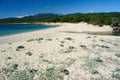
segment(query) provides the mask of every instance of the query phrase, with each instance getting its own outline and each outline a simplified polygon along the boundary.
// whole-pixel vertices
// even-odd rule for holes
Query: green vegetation
[[[99,79],[92,78],[89,80],[97,80]]]
[[[52,39],[45,39],[48,41],[52,41]]]
[[[60,68],[60,72],[64,74],[65,75],[69,75],[69,71],[68,70],[64,68]]]
[[[65,40],[74,40],[70,37],[66,37],[68,38],[65,38]]]
[[[107,13],[103,12],[104,13],[88,13],[84,14],[86,13],[82,13],[66,14],[67,15],[58,14],[46,13],[34,15],[21,18],[12,18],[0,19],[0,22],[1,24],[6,23],[28,23],[43,22],[70,22],[72,23],[83,22],[81,21],[86,22],[92,24],[101,26],[105,24],[105,25],[109,25],[112,24],[112,19],[116,18],[120,18],[120,13],[118,12],[111,12]]]
[[[64,49],[64,53],[72,53],[70,52],[74,51],[75,47],[73,46],[69,46],[65,51]]]
[[[41,54],[40,53],[39,58],[43,58],[45,55],[46,54]]]
[[[45,39],[43,38],[40,38],[36,39],[36,41],[40,41]]]
[[[65,43],[65,41],[61,41],[61,43]]]
[[[59,45],[62,47],[64,47],[64,45],[62,44]]]
[[[118,79],[120,79],[120,68],[117,67],[117,69],[116,67],[112,74],[112,77]]]
[[[93,59],[95,60],[93,61],[99,62],[103,62],[99,57],[97,57]]]
[[[84,56],[86,57],[79,57],[81,58],[86,62],[81,65],[81,69],[88,70],[90,70],[96,67],[97,63],[96,65],[95,61],[88,59],[88,57]]]
[[[99,73],[96,69],[92,69],[90,70],[91,74],[98,74]]]
[[[10,45],[13,43],[8,43]]]
[[[17,47],[16,50],[17,51],[18,51],[25,48],[25,47],[21,45]]]
[[[120,53],[116,53],[118,54],[115,54],[115,56],[120,57]]]
[[[1,52],[6,52],[6,50],[2,50]]]
[[[17,69],[18,68],[18,64],[14,64],[12,65],[13,69]]]
[[[28,70],[22,70],[24,71],[19,71],[13,72],[15,73],[9,76],[11,76],[11,80],[33,80],[34,74],[32,73]]]
[[[120,73],[120,68],[117,67],[115,70],[115,71],[119,71]]]
[[[8,74],[13,72],[18,69],[18,64],[12,64],[6,68],[3,68],[2,71],[4,74]]]
[[[24,62],[24,66],[29,66],[29,62]]]
[[[28,52],[25,54],[31,56],[33,53],[32,52]]]
[[[71,58],[67,58],[63,63],[64,65],[71,66],[73,64],[75,64],[73,63],[77,60]]]
[[[111,48],[105,45],[101,45],[97,44],[96,46],[103,48],[107,48],[105,49]]]
[[[91,36],[87,36],[86,39],[92,38],[91,37]]]
[[[0,72],[3,76],[4,74],[4,80],[33,80],[33,78],[34,76],[37,71],[38,70],[27,68],[23,70],[18,70],[18,64],[10,64],[10,65],[4,68],[1,68],[1,72]],[[1,79],[1,78],[0,77],[0,79]]]
[[[36,38],[38,39],[34,39],[39,43],[43,43],[41,42],[45,39],[43,38]]]
[[[25,47],[21,45],[16,48],[20,49],[24,49]]]
[[[43,62],[45,62],[49,64],[53,63],[53,62],[46,59],[42,59]]]
[[[46,71],[42,72],[40,75],[39,80],[63,80],[63,76],[53,67],[49,68],[47,68]]]
[[[7,59],[12,59],[12,57],[7,57]]]
[[[69,45],[69,49],[74,49],[76,47],[70,46]]]
[[[33,40],[35,39],[31,39],[27,40],[27,42],[35,41]]]
[[[1,70],[0,74],[1,72],[0,78],[1,80],[1,75],[3,77],[2,80],[4,77],[4,80],[34,80],[35,75],[37,75],[39,79],[40,80],[63,80],[63,75],[61,75],[60,71],[59,71],[53,67],[48,68],[45,70],[41,69],[43,70],[40,70],[40,71],[33,68],[26,67],[25,69],[21,70],[20,70],[15,67],[18,67],[18,65],[14,64],[10,66],[2,69]],[[66,70],[63,71],[67,74],[68,74]]]
[[[80,45],[81,48],[85,49],[88,48],[84,45]]]
[[[120,79],[120,73],[115,73],[115,71],[112,75],[113,78],[117,78]]]
[[[68,53],[72,52],[72,50],[68,49],[63,52]]]

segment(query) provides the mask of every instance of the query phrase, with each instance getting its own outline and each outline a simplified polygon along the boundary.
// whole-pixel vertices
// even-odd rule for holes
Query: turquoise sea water
[[[4,36],[14,34],[26,32],[38,30],[50,28],[56,27],[54,26],[47,25],[43,25],[29,24],[0,24],[0,36]]]

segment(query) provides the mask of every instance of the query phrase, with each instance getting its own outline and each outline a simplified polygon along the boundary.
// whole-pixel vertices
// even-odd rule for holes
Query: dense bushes
[[[77,23],[83,21],[83,22],[87,22],[91,24],[98,25],[108,25],[112,24],[112,19],[115,18],[120,18],[120,13],[118,12],[110,12],[108,13],[85,13],[87,14],[83,13],[85,14],[81,13],[67,14],[66,15],[54,14],[50,13],[38,14],[33,16],[29,16],[21,18],[12,18],[0,19],[0,23],[28,23],[43,22],[68,22]]]

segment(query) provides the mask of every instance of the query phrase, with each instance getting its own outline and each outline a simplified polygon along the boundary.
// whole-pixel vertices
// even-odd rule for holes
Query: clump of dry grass
[[[49,68],[48,68],[44,71],[39,74],[39,80],[64,80],[64,78],[62,74],[53,67]]]
[[[30,56],[34,53],[31,52],[27,52],[26,55]]]

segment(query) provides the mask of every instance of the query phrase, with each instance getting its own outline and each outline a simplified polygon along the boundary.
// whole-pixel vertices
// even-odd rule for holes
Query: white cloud
[[[93,10],[89,10],[86,12],[91,13],[95,13],[95,11]]]
[[[24,15],[22,16],[18,16],[15,18],[22,18],[30,15]]]

